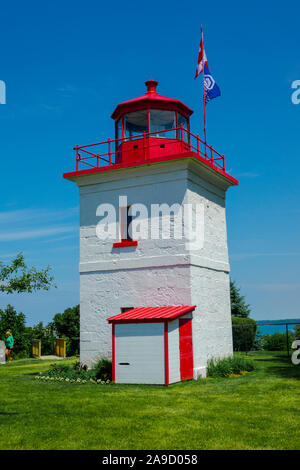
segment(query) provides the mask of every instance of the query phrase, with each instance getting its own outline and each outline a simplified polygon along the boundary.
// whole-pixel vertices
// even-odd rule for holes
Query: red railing
[[[76,171],[81,170],[80,166],[83,165],[93,168],[98,168],[106,166],[112,167],[116,164],[126,160],[123,156],[128,152],[132,152],[132,148],[126,148],[125,142],[131,142],[137,140],[143,140],[143,146],[138,148],[141,151],[147,152],[151,161],[151,152],[148,150],[162,145],[162,138],[167,138],[163,146],[174,145],[174,142],[179,142],[181,146],[181,151],[191,151],[203,158],[218,168],[225,172],[225,157],[219,153],[211,146],[198,137],[200,135],[195,135],[181,126],[175,128],[154,132],[144,133],[139,135],[117,139],[108,139],[107,141],[81,146],[77,145],[74,149],[76,152]],[[156,144],[154,137],[160,137],[159,141]],[[104,153],[100,152],[106,149]],[[152,137],[151,141],[148,139]]]

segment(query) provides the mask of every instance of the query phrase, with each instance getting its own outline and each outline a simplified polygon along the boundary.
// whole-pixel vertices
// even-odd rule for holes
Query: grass
[[[44,383],[33,378],[35,374],[48,368],[51,362],[31,359],[18,361],[0,366],[0,449],[102,449],[106,450],[149,449],[178,450],[209,449],[300,449],[300,420],[299,401],[300,367],[292,364],[286,357],[285,353],[258,352],[248,355],[255,360],[256,370],[238,378],[218,378],[174,384],[167,388],[162,386],[108,385],[81,385],[62,383]],[[72,359],[66,359],[64,363],[72,363]]]

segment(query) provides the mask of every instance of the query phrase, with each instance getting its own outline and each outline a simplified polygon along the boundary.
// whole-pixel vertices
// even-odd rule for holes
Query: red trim
[[[113,243],[113,247],[116,248],[128,247],[132,246],[136,246],[138,245],[138,241],[130,240],[123,240],[120,242]]]
[[[115,382],[115,325],[113,322],[112,327],[112,381]]]
[[[239,184],[238,180],[216,166],[206,159],[198,155],[194,152],[186,152],[174,155],[166,156],[161,158],[157,158],[145,161],[145,160],[142,161],[122,163],[111,165],[112,166],[93,168],[89,169],[70,172],[63,174],[63,178],[68,179],[76,176],[80,176],[102,172],[107,171],[113,171],[119,169],[127,168],[145,165],[149,165],[151,163],[155,163],[167,161],[171,160],[175,160],[187,158],[193,158],[200,161],[214,170],[229,180],[235,185]]]
[[[164,348],[165,376],[165,385],[169,385],[169,360],[168,341],[168,321],[165,321],[164,324]]]
[[[163,319],[155,319],[137,320],[128,320],[112,321],[114,320],[109,321],[109,323],[116,324],[123,324],[140,323],[161,323],[165,321],[167,321],[166,320],[162,318]],[[172,320],[167,320],[169,321],[171,321]]]
[[[179,319],[179,339],[180,361],[180,368],[181,380],[186,380],[193,379],[193,352],[192,329],[192,319]]]
[[[107,321],[112,322],[135,322],[156,321],[160,321],[173,320],[194,310],[197,307],[195,306],[171,306],[149,307],[138,307],[121,313],[111,317],[107,318]]]

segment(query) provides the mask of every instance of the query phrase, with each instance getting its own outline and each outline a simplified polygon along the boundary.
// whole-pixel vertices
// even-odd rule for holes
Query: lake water
[[[285,319],[283,320],[271,320],[273,321],[263,320],[257,321],[258,326],[258,330],[262,335],[273,334],[278,332],[281,333],[285,333],[286,331],[286,327],[284,323],[289,323],[288,327],[289,331],[293,331],[296,325],[292,322],[300,323],[300,319]],[[281,323],[280,325],[276,325],[273,323]],[[263,326],[262,323],[266,323]]]

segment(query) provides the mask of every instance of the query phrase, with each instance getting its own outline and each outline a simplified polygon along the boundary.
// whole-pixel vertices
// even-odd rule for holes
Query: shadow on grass
[[[256,358],[256,361],[268,362],[268,369],[269,373],[280,377],[296,379],[300,380],[300,365],[296,365],[292,363],[291,357],[281,354],[277,354],[279,355],[275,355],[271,358],[264,359]],[[272,366],[272,362],[274,365]]]

